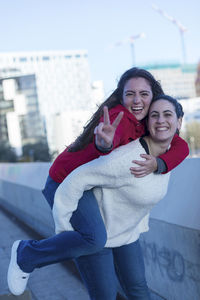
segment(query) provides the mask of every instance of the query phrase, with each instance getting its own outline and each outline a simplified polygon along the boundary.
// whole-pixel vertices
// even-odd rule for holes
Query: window
[[[42,59],[43,61],[47,61],[50,60],[49,56],[43,56]]]
[[[19,60],[21,62],[26,62],[27,60],[27,58],[25,57],[20,57]]]

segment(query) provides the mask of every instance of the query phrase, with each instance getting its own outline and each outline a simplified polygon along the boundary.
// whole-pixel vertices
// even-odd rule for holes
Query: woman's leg
[[[80,273],[84,283],[88,291],[91,300],[116,300],[117,290],[117,283],[113,259],[112,248],[105,248],[97,253],[91,255],[79,257],[75,261]]]
[[[80,256],[94,253],[102,249],[106,242],[106,232],[96,199],[94,196],[92,191],[86,191],[80,200],[77,209],[73,214],[70,221],[75,231],[66,231],[52,237],[38,241],[36,240],[21,241],[17,250],[17,263],[24,272],[30,273],[36,268],[69,259],[75,258]]]
[[[117,275],[123,289],[128,299],[141,300],[149,300],[150,298],[148,287],[146,281],[145,274],[145,270],[142,251],[140,246],[139,239],[136,242],[116,248],[113,248],[113,254],[115,265]]]

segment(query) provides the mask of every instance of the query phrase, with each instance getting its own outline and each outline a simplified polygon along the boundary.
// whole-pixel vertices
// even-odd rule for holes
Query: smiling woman
[[[146,140],[149,145],[151,144],[150,149],[151,147],[151,154],[157,156],[159,151],[152,150],[155,148],[157,149],[157,143],[162,144],[163,149],[163,153],[166,152],[166,145],[170,144],[173,138],[175,133],[179,133],[180,128],[181,128],[183,113],[181,105],[175,99],[167,95],[163,95],[153,100],[149,110],[148,119],[147,124],[150,135],[146,137]],[[152,146],[156,143],[156,147]]]

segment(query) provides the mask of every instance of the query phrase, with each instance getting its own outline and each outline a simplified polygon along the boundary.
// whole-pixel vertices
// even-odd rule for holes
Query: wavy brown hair
[[[80,150],[84,148],[93,141],[94,131],[95,127],[99,124],[100,119],[103,114],[103,107],[106,106],[110,109],[118,105],[118,104],[122,104],[123,94],[124,87],[127,81],[133,78],[137,78],[141,77],[147,80],[152,88],[153,98],[159,95],[164,93],[160,84],[153,76],[151,73],[146,70],[134,67],[126,71],[121,77],[118,83],[117,87],[114,91],[99,107],[87,123],[85,127],[83,128],[83,132],[78,136],[73,144],[69,146],[68,151],[71,152],[75,152]]]

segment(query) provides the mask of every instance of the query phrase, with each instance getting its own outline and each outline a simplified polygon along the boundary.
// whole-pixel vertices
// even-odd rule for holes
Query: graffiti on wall
[[[155,273],[158,269],[161,276],[166,277],[173,281],[180,282],[184,281],[187,277],[191,280],[196,282],[200,282],[200,265],[185,259],[181,253],[173,249],[170,249],[166,247],[162,247],[158,246],[155,242],[147,242],[142,239],[141,244],[143,250],[144,258],[146,266],[151,265],[151,270]]]

